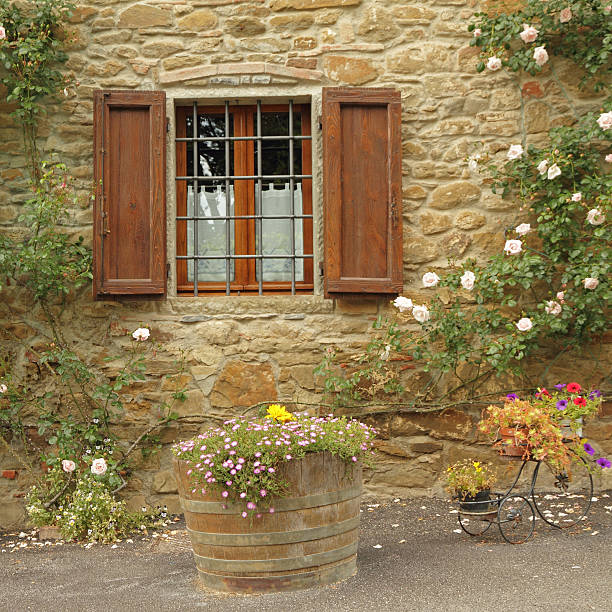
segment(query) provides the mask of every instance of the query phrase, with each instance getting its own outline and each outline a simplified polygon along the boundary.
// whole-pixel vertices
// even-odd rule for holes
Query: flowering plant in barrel
[[[287,486],[278,473],[279,464],[297,460],[311,453],[329,452],[349,464],[361,461],[369,465],[375,430],[360,421],[331,415],[320,417],[292,414],[283,406],[275,404],[269,406],[264,418],[250,419],[244,417],[229,419],[220,427],[207,430],[193,439],[179,442],[172,449],[177,458],[188,463],[187,474],[192,485],[192,493],[212,491],[218,491],[223,499],[244,504],[243,518],[259,514],[263,511],[275,512],[271,500],[283,496]]]
[[[536,395],[538,404],[546,408],[556,421],[561,422],[567,420],[574,431],[579,431],[584,420],[597,414],[600,409],[602,401],[602,393],[597,389],[589,390],[583,389],[579,383],[572,382],[568,383],[561,383],[554,385],[554,390],[549,390],[545,388],[540,389]]]

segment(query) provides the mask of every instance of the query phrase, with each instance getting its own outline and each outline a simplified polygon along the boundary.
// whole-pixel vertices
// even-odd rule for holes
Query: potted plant
[[[552,468],[561,469],[569,465],[572,451],[572,446],[564,444],[564,439],[558,424],[544,404],[537,401],[521,400],[514,394],[509,394],[502,405],[490,405],[484,412],[478,428],[481,432],[500,439],[495,443],[499,448],[501,455],[510,457],[514,456],[525,459],[542,460],[550,464]]]
[[[591,417],[599,412],[602,402],[602,393],[596,389],[588,392],[575,382],[554,384],[555,390],[550,392],[546,389],[540,389],[536,395],[537,404],[545,408],[552,416],[554,421],[558,423],[565,439],[575,436],[582,437],[582,427],[587,418]]]
[[[447,468],[446,474],[447,482],[447,489],[455,499],[459,500],[460,509],[470,513],[486,513],[491,512],[490,496],[491,492],[491,487],[497,480],[497,475],[490,465],[470,459],[466,459],[455,463]]]
[[[304,588],[338,581],[355,573],[362,474],[361,462],[369,463],[375,432],[365,424],[343,417],[314,417],[289,413],[284,406],[270,405],[263,417],[252,419],[244,417],[226,420],[220,427],[207,430],[193,439],[179,442],[173,447],[178,488],[201,582],[209,588],[235,592],[263,592]]]

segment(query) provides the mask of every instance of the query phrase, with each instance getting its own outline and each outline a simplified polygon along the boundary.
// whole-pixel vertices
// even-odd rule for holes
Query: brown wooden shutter
[[[166,140],[165,93],[158,91],[94,91],[94,176],[96,188],[94,211],[94,297],[109,295],[125,295],[164,294],[166,290],[165,147]]]
[[[392,294],[402,292],[402,196],[401,173],[401,100],[399,92],[391,89],[361,88],[324,88],[322,113],[324,176],[323,186],[324,206],[325,295],[365,293]]]

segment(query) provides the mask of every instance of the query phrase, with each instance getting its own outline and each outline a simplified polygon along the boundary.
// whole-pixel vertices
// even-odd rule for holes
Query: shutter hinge
[[[169,133],[170,131],[170,121],[169,117],[166,117],[166,132]]]

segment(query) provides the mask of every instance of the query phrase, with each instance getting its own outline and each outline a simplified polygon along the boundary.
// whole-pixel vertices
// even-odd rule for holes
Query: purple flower
[[[568,403],[567,400],[559,400],[556,404],[556,408],[561,411],[566,409]]]
[[[595,452],[595,450],[590,444],[585,442],[583,445],[583,447],[586,453],[592,456]]]
[[[566,387],[566,384],[562,383],[558,383],[560,384],[555,384],[554,387],[559,390],[561,390]]]
[[[588,397],[590,398],[588,399],[600,398],[602,394],[600,390],[595,390],[591,391]]]
[[[511,393],[506,395],[506,398],[511,400],[514,401],[519,399],[517,395],[515,393]]]
[[[611,468],[612,464],[609,460],[603,457],[600,457],[596,462],[600,467],[605,468]]]
[[[254,510],[256,508],[256,504],[254,502],[250,501],[248,502],[247,503],[247,508],[250,510]]]

